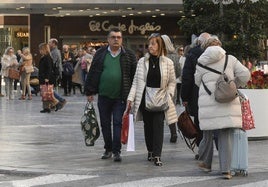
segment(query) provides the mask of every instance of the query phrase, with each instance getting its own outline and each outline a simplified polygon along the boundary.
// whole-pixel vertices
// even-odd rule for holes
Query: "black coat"
[[[121,95],[122,101],[126,101],[130,90],[135,73],[137,63],[135,55],[132,51],[122,47],[120,59],[121,70],[122,76]],[[101,75],[103,70],[104,60],[106,55],[109,51],[108,52],[108,47],[103,47],[98,50],[94,56],[91,67],[87,76],[87,78],[85,86],[85,94],[88,96],[97,94],[99,90],[99,83]]]
[[[56,79],[53,72],[53,60],[50,55],[45,55],[43,56],[42,56],[39,62],[39,81],[40,85],[45,84],[45,79],[49,79],[49,84],[54,84],[55,86]]]
[[[196,46],[189,51],[187,56],[186,57],[185,63],[183,69],[182,79],[181,92],[181,98],[183,102],[188,102],[189,110],[190,114],[193,116],[198,116],[198,102],[199,90],[198,86],[195,85],[195,80],[194,76],[196,69],[197,59],[202,55],[203,51],[200,46]]]

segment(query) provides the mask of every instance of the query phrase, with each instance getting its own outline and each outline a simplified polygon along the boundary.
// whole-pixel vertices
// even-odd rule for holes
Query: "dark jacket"
[[[197,46],[189,50],[187,57],[186,55],[185,65],[184,63],[184,65],[182,77],[181,94],[181,98],[183,102],[188,102],[189,110],[190,114],[193,116],[198,116],[198,94],[199,90],[198,86],[195,85],[195,80],[194,76],[196,69],[197,60],[201,55],[203,52],[203,51],[200,46]]]
[[[130,50],[122,47],[120,59],[121,71],[122,74],[121,97],[124,102],[127,99],[132,83],[135,73],[137,64],[135,54]],[[104,60],[106,55],[109,51],[108,50],[108,46],[101,48],[96,52],[94,56],[91,67],[88,73],[85,86],[85,94],[88,96],[97,94],[99,90],[99,84],[101,75],[103,70]]]
[[[53,60],[50,55],[45,55],[43,56],[42,56],[39,62],[39,81],[40,85],[45,84],[45,79],[49,79],[49,84],[54,84],[54,86],[56,81],[55,76],[53,72]]]

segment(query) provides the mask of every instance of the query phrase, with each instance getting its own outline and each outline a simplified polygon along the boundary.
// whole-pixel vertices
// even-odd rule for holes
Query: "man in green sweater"
[[[98,94],[98,105],[101,127],[105,145],[104,146],[105,151],[101,158],[104,159],[110,159],[114,154],[114,161],[119,162],[122,160],[120,155],[121,151],[121,138],[122,118],[126,105],[126,100],[130,90],[136,69],[136,63],[137,65],[135,54],[130,50],[122,46],[122,32],[117,28],[112,28],[108,34],[107,40],[109,45],[98,50],[93,58],[92,65],[87,76],[85,87],[85,93],[89,101],[93,101],[94,99],[93,95]]]

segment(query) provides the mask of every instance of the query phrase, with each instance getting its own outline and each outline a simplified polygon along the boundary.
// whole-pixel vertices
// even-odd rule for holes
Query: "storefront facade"
[[[37,63],[39,58],[38,45],[39,43],[46,42],[51,38],[57,38],[59,41],[59,49],[64,44],[70,45],[72,49],[78,49],[84,46],[93,46],[97,48],[102,45],[105,45],[107,41],[107,34],[110,27],[118,27],[122,30],[124,39],[124,45],[133,50],[139,49],[146,51],[147,45],[147,38],[152,33],[168,34],[176,46],[186,44],[186,40],[181,33],[177,24],[179,18],[175,17],[160,17],[156,18],[148,17],[129,17],[125,18],[121,17],[93,17],[93,18],[84,16],[78,17],[49,17],[39,14],[35,15],[23,16],[3,16],[0,31],[1,35],[0,42],[0,47],[1,53],[8,46],[13,46],[17,50],[29,45]]]

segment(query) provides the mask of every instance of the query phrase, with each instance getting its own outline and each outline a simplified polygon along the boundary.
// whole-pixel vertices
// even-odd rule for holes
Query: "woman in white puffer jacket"
[[[200,144],[199,151],[199,168],[205,171],[211,171],[211,167],[213,154],[213,130],[218,130],[218,142],[219,150],[220,168],[224,178],[230,179],[231,177],[230,171],[232,147],[233,142],[232,133],[234,128],[241,128],[242,124],[241,109],[240,102],[238,97],[234,100],[228,103],[218,103],[215,99],[214,92],[216,88],[216,82],[220,75],[203,68],[197,65],[196,67],[195,80],[196,85],[199,86],[199,99],[198,99],[200,127],[203,132],[203,138]],[[218,46],[215,46],[215,42],[216,38],[212,39],[208,40],[207,47],[203,54],[199,57],[198,62],[206,66],[221,72],[223,71],[226,55],[226,51],[220,47],[221,43],[218,39]],[[235,80],[237,87],[245,85],[250,78],[250,71],[244,66],[232,55],[228,55],[228,63],[225,72],[232,80]],[[207,87],[212,92],[211,96],[207,93],[201,80],[202,80]]]

